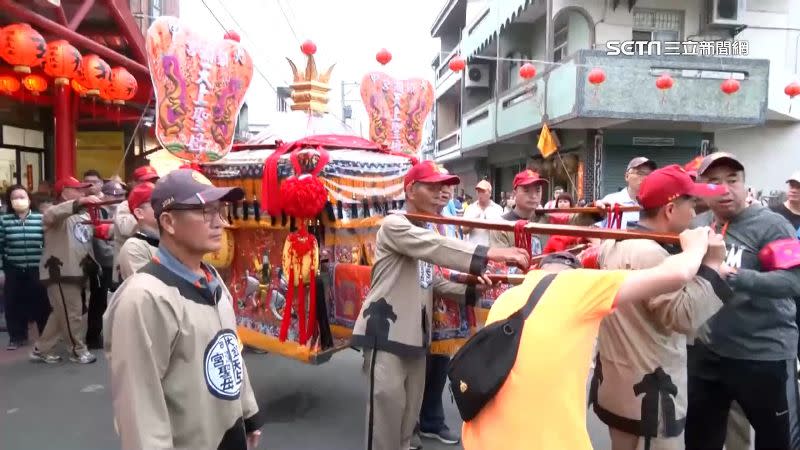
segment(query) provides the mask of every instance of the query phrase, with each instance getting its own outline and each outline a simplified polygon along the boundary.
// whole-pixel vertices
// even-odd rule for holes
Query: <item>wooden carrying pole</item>
[[[537,214],[554,214],[558,213],[569,214],[583,214],[604,215],[608,212],[607,210],[595,207],[573,207],[569,208],[541,208],[535,210]],[[624,206],[617,208],[613,208],[610,212],[637,212],[642,209],[638,206]]]
[[[575,237],[619,240],[638,239],[646,239],[668,244],[680,244],[679,237],[675,234],[599,228],[565,225],[557,225],[533,223],[525,224],[525,230],[533,234],[552,235],[559,235]],[[460,226],[482,229],[512,232],[516,230],[513,222],[499,222],[472,220],[448,216],[438,216],[410,213],[403,213],[408,219],[417,221]]]

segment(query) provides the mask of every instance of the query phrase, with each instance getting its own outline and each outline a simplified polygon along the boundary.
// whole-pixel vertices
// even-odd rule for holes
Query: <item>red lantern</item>
[[[107,91],[114,103],[121,104],[133,98],[136,93],[138,86],[137,82],[134,76],[128,72],[124,67],[114,67],[111,72],[111,83],[110,87]]]
[[[520,67],[519,72],[520,76],[525,79],[530,79],[536,76],[536,69],[533,64],[529,63],[525,63]]]
[[[725,94],[730,95],[738,91],[740,87],[740,81],[733,79],[727,79],[721,83],[720,88]]]
[[[785,94],[791,98],[789,99],[792,99],[796,96],[800,95],[800,83],[796,80],[786,86],[784,90]]]
[[[46,42],[42,36],[35,30],[25,23],[19,23],[10,25],[4,28],[0,37],[0,55],[5,61],[14,66],[15,71],[23,73],[31,73],[31,67],[37,67],[42,63],[46,50]]]
[[[16,92],[20,89],[21,85],[20,81],[16,77],[9,75],[2,75],[0,78],[0,90],[4,93],[8,94]]]
[[[380,49],[376,55],[376,59],[380,64],[384,65],[388,64],[391,60],[392,59],[392,55],[387,49],[383,48],[381,49]]]
[[[47,81],[44,77],[36,74],[32,74],[24,77],[22,83],[25,87],[28,90],[35,96],[46,90],[48,86]]]
[[[76,79],[72,79],[71,82],[71,86],[74,91],[81,97],[85,97],[87,94],[89,90],[85,87]]]
[[[229,30],[224,34],[224,39],[231,40],[236,42],[240,42],[241,39],[239,33],[233,30]]]
[[[103,90],[107,89],[111,83],[111,68],[105,61],[95,54],[91,54],[83,57],[81,66],[82,76],[78,81],[89,90],[88,94],[93,95],[99,95]]]
[[[81,67],[82,57],[79,51],[65,40],[58,40],[48,44],[44,61],[44,72],[48,75],[55,78],[55,84],[60,85],[64,85],[69,84],[69,79],[74,78],[77,74]]]
[[[456,56],[451,59],[449,63],[449,67],[452,71],[457,72],[463,71],[466,66],[466,62],[464,58],[460,56]]]
[[[663,90],[671,89],[674,84],[674,80],[669,74],[665,73],[658,77],[656,81],[656,85],[658,89]]]
[[[596,86],[603,83],[606,79],[606,75],[603,69],[599,68],[593,68],[589,73],[587,78],[590,83]]]
[[[107,88],[100,90],[99,97],[107,104],[111,104],[114,99],[111,86],[110,84]]]
[[[314,55],[316,53],[317,49],[316,45],[313,41],[309,40],[306,40],[306,41],[302,43],[301,48],[302,53],[308,56]]]

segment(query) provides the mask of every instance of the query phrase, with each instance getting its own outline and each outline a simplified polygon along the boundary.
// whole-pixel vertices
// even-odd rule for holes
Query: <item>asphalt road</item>
[[[96,364],[82,366],[67,362],[55,365],[28,362],[28,348],[11,352],[0,349],[0,450],[106,450],[120,448],[114,429],[106,361],[101,357]],[[353,350],[346,350],[334,356],[331,361],[320,366],[309,366],[279,357],[252,353],[246,355],[247,365],[261,409],[266,412],[267,420],[260,449],[281,450],[362,450],[365,412],[365,380],[360,373],[361,355]],[[595,449],[609,449],[607,432],[590,411],[588,425]],[[458,414],[446,393],[445,405],[451,429],[461,429]],[[460,446],[446,446],[436,442],[424,440],[424,450],[460,449]],[[0,343],[5,344],[8,335],[0,333]]]

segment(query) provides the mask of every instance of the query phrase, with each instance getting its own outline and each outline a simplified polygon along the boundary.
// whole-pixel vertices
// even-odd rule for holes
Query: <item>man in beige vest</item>
[[[507,263],[527,268],[530,260],[521,248],[492,248],[445,237],[427,228],[424,223],[413,222],[401,214],[392,214],[385,217],[377,234],[375,260],[372,270],[371,287],[353,328],[352,346],[365,349],[364,372],[370,377],[369,388],[366,446],[368,450],[408,450],[420,412],[425,381],[426,357],[431,340],[432,326],[432,292],[472,305],[477,299],[475,287],[452,283],[435,274],[434,265],[482,276],[489,260]],[[404,178],[407,212],[437,215],[442,206],[440,196],[443,189],[459,183],[459,177],[446,174],[431,161],[423,161],[412,167]]]

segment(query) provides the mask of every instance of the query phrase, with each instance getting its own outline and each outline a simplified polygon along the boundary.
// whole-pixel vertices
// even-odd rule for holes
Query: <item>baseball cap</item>
[[[652,170],[657,170],[657,164],[653,161],[645,157],[636,157],[629,161],[627,166],[627,170],[629,170],[643,166],[647,166]]]
[[[687,171],[678,165],[674,164],[654,171],[642,182],[637,199],[642,208],[648,209],[660,207],[665,205],[681,196],[687,195],[695,197],[711,197],[724,195],[727,191],[727,186],[708,184],[694,182]]]
[[[155,169],[152,166],[148,165],[137,168],[134,170],[133,175],[134,179],[139,182],[148,181],[153,181],[158,180],[159,176]]]
[[[549,264],[559,264],[568,266],[573,269],[578,269],[583,268],[583,266],[578,258],[574,255],[568,252],[554,252],[546,255],[542,258],[540,262],[539,267]]]
[[[241,188],[235,187],[222,188],[216,187],[200,172],[189,169],[178,169],[172,171],[158,180],[151,195],[151,201],[156,217],[173,206],[199,206],[216,201],[240,201],[244,196],[244,192]]]
[[[143,182],[134,187],[128,197],[129,208],[131,211],[150,201],[155,185],[150,182]]]
[[[67,188],[80,189],[84,189],[92,186],[92,184],[80,181],[74,177],[70,176],[58,180],[55,185],[55,189],[56,193],[60,194],[63,190]]]
[[[126,190],[122,183],[115,181],[108,181],[103,184],[101,191],[104,195],[113,197],[122,196],[126,195]]]
[[[800,171],[795,171],[797,172],[792,173],[792,175],[788,178],[786,182],[794,181],[795,182],[800,183]]]
[[[513,182],[513,189],[519,186],[523,186],[536,183],[543,184],[547,184],[547,180],[540,177],[538,173],[530,169],[522,171],[515,175]]]
[[[430,183],[441,183],[447,185],[455,185],[460,183],[460,178],[455,175],[451,175],[432,161],[426,160],[413,165],[405,176],[404,183],[406,187],[415,182]]]
[[[712,166],[718,163],[726,163],[738,170],[744,171],[744,166],[734,155],[726,152],[715,152],[705,157],[697,170],[698,175],[702,175]]]
[[[492,189],[492,185],[486,180],[481,180],[476,186],[475,188],[478,189],[485,191],[491,191]]]

